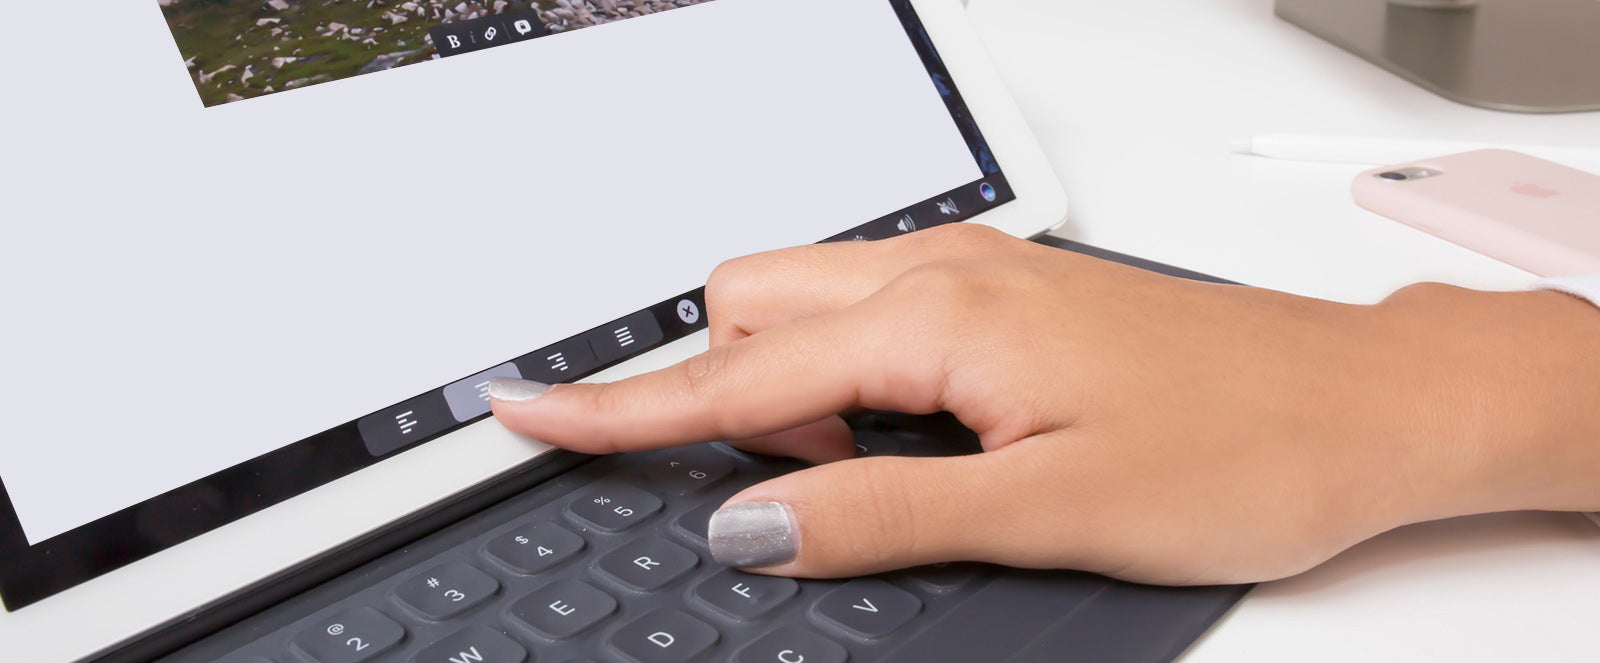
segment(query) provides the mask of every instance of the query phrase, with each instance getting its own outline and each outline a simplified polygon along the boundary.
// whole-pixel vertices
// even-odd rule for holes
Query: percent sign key
[[[610,486],[590,494],[587,499],[572,505],[571,510],[574,515],[606,531],[619,531],[627,528],[662,508],[662,500],[633,486]]]
[[[634,510],[623,506],[617,506],[611,510],[614,513],[625,518],[630,517],[634,515]],[[593,501],[602,506],[608,505],[613,501],[609,498],[603,497],[598,497]]]

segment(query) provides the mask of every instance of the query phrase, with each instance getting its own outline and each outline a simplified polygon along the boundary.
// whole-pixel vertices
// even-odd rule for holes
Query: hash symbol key
[[[459,563],[448,563],[436,567],[402,582],[394,591],[397,600],[429,620],[441,621],[461,613],[494,594],[499,588],[498,582],[486,574],[468,565]]]

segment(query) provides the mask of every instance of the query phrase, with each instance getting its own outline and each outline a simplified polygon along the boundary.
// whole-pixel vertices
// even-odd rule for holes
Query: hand
[[[712,554],[723,563],[781,576],[838,577],[942,561],[971,560],[1025,567],[1083,569],[1141,582],[1188,585],[1258,581],[1293,575],[1376,533],[1415,521],[1505,508],[1600,508],[1600,343],[1600,315],[1585,303],[1554,293],[1487,294],[1439,286],[1413,286],[1377,306],[1345,305],[1256,289],[1183,281],[1018,240],[981,226],[952,225],[880,242],[807,246],[734,260],[716,269],[707,287],[712,349],[680,365],[610,384],[495,383],[494,413],[510,429],[580,452],[610,453],[729,438],[746,450],[795,456],[821,465],[748,488],[712,519]],[[980,435],[985,453],[959,458],[853,458],[852,436],[837,414],[858,407],[914,413],[951,412]]]

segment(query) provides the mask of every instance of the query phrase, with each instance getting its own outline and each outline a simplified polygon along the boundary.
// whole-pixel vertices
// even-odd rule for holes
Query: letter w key
[[[500,633],[481,626],[472,626],[445,638],[420,652],[414,660],[418,663],[519,663],[527,659],[527,652],[517,643]]]

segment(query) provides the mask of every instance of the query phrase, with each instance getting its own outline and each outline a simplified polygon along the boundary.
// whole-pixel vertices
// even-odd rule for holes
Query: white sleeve
[[[1532,288],[1536,290],[1549,290],[1562,292],[1585,299],[1600,307],[1600,275],[1584,276],[1546,279],[1538,282]],[[1587,515],[1600,526],[1600,513],[1591,513]]]
[[[1536,290],[1552,290],[1567,293],[1587,300],[1600,307],[1600,275],[1584,276],[1546,279],[1538,282],[1532,288]]]

